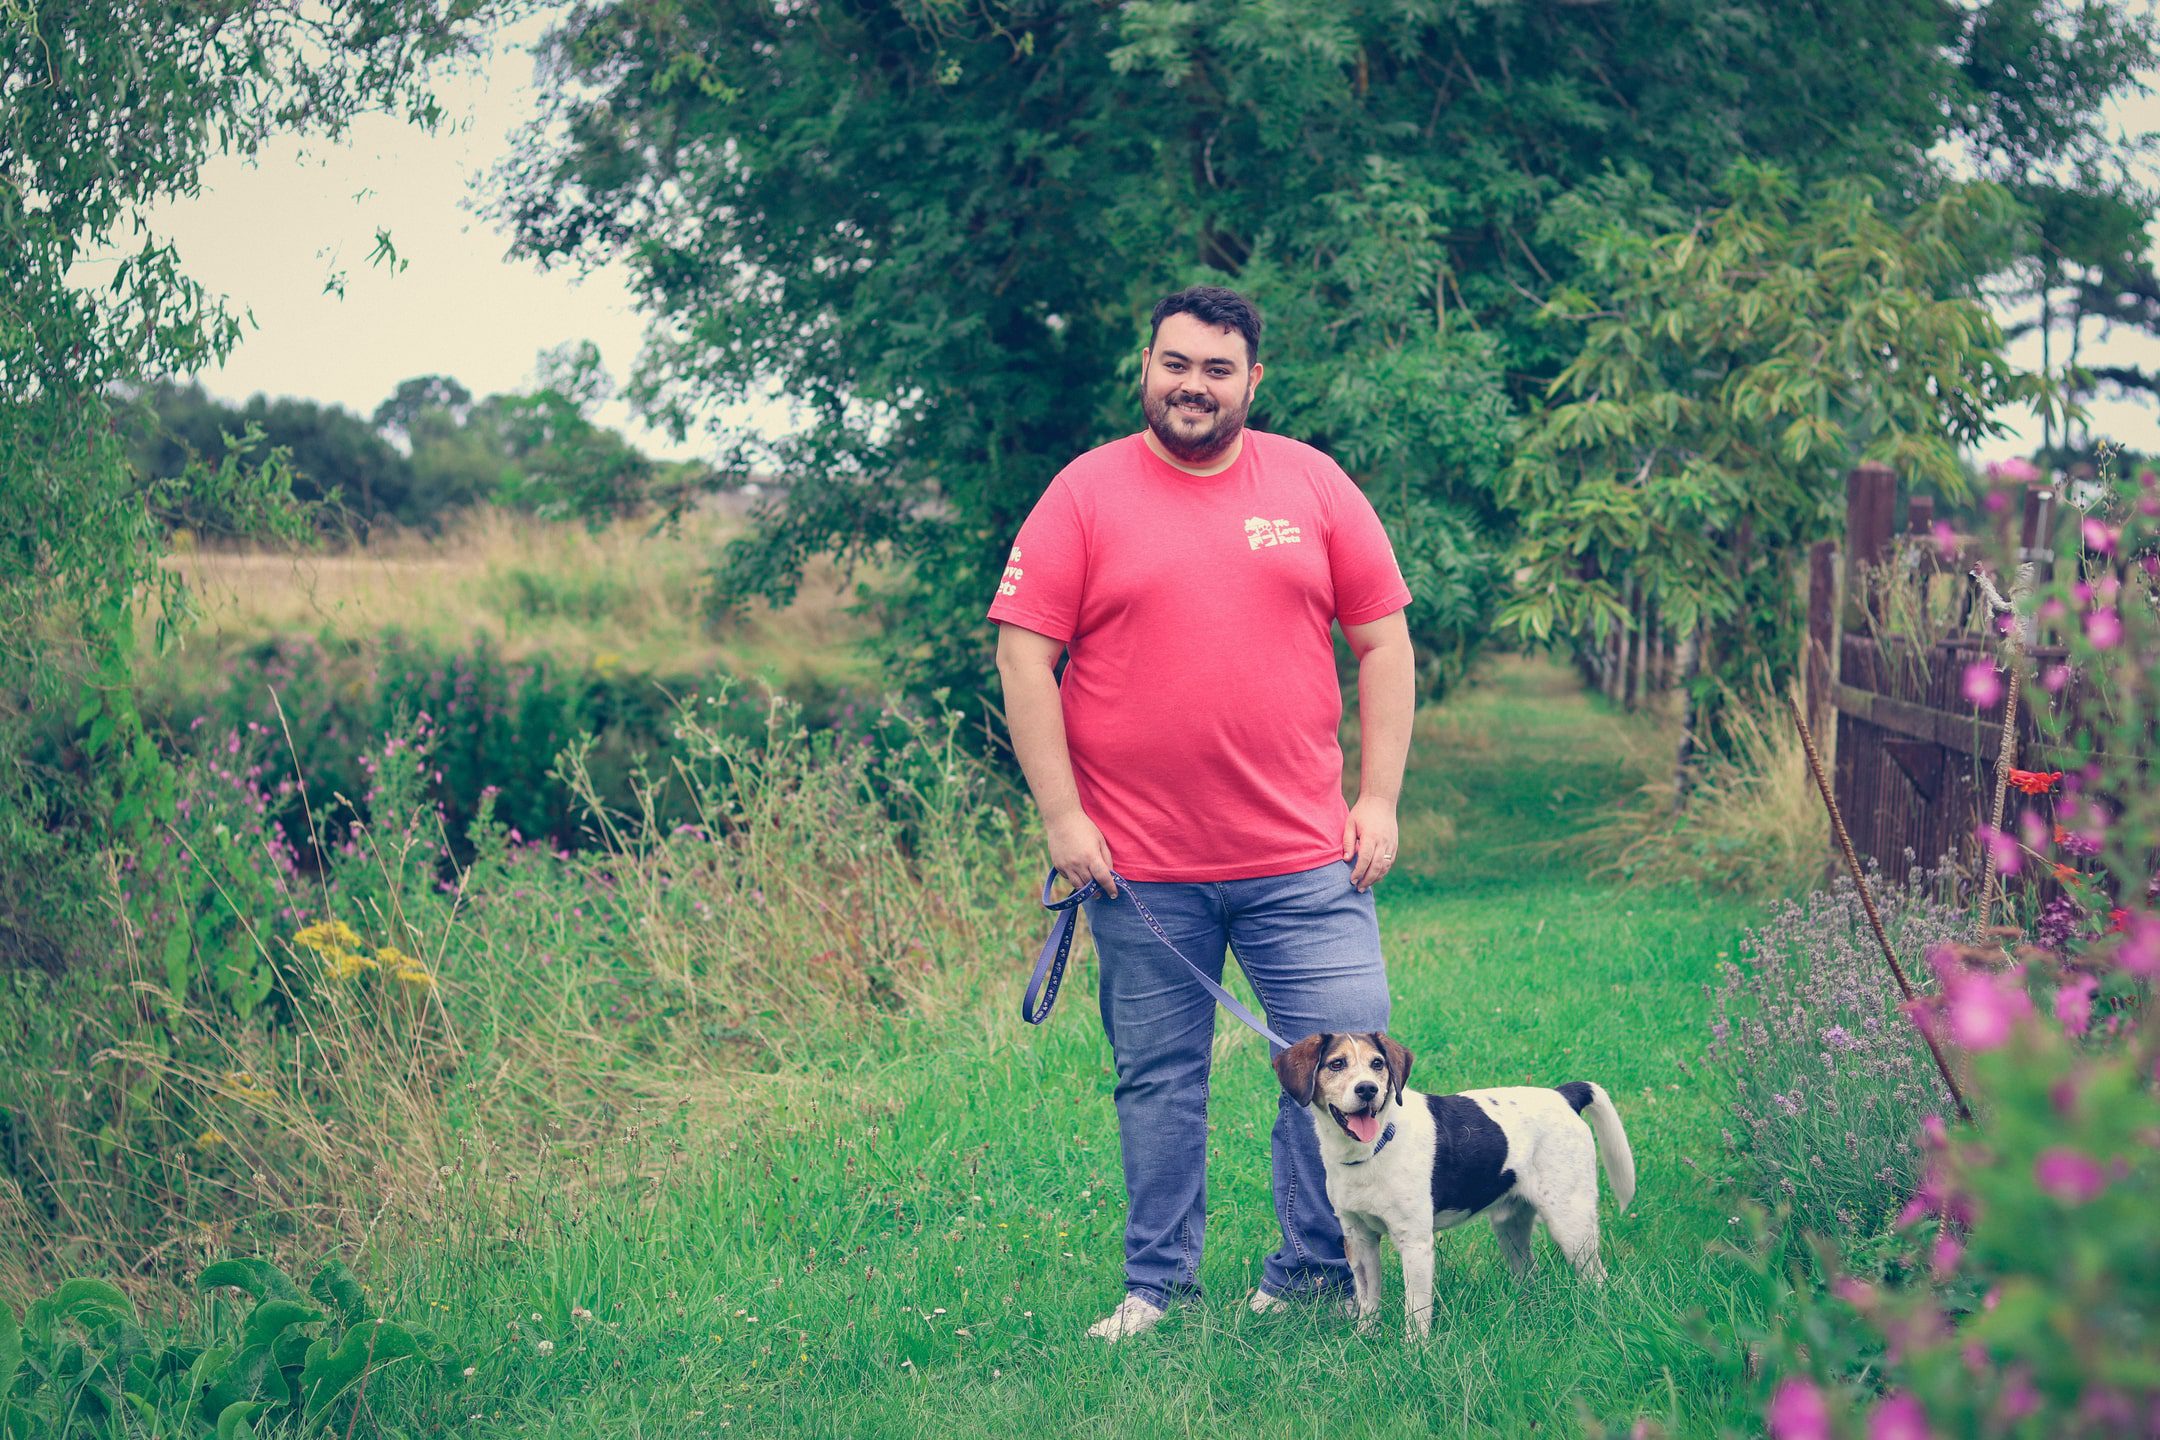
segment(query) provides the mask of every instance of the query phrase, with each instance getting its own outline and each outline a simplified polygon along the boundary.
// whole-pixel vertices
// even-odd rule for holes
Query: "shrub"
[[[1923,1042],[1899,1008],[1902,999],[1865,916],[1858,892],[1848,878],[1799,902],[1779,902],[1762,928],[1748,930],[1740,963],[1724,965],[1715,991],[1708,1065],[1730,1090],[1735,1124],[1724,1135],[1747,1188],[1765,1204],[1788,1206],[1799,1224],[1818,1231],[1869,1234],[1889,1220],[1919,1176],[1919,1116],[1947,1104],[1947,1093]],[[1869,877],[1880,915],[1909,978],[1924,982],[1926,951],[1965,932],[1966,920],[1945,902],[1955,874],[1913,870],[1903,886],[1883,886],[1879,870]]]

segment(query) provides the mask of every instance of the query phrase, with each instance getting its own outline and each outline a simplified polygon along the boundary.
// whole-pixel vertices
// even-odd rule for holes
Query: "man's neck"
[[[1142,431],[1144,441],[1154,454],[1168,464],[1186,473],[1199,477],[1209,477],[1219,474],[1235,464],[1242,452],[1246,436],[1245,430],[1241,428],[1228,448],[1219,455],[1205,462],[1197,464],[1187,462],[1173,455],[1162,443],[1150,425]]]

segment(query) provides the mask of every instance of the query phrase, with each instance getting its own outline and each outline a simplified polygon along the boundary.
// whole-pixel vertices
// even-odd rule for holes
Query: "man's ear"
[[[1382,1051],[1387,1069],[1389,1086],[1397,1104],[1402,1103],[1404,1087],[1410,1074],[1413,1056],[1408,1049],[1383,1031],[1372,1036],[1375,1045]]]
[[[1332,1038],[1332,1034],[1320,1033],[1301,1040],[1274,1058],[1273,1064],[1284,1091],[1300,1105],[1309,1106],[1313,1101],[1316,1091],[1318,1069],[1323,1052]]]

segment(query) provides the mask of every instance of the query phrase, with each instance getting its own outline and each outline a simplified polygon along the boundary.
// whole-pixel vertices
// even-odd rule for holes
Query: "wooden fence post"
[[[1878,587],[1872,577],[1889,559],[1897,475],[1881,462],[1868,461],[1848,472],[1845,583],[1845,625],[1851,629],[1865,628],[1869,615],[1879,620]]]
[[[1807,642],[1803,671],[1805,704],[1809,730],[1813,735],[1826,739],[1835,736],[1830,718],[1834,712],[1834,688],[1836,677],[1837,541],[1825,539],[1809,547]]]

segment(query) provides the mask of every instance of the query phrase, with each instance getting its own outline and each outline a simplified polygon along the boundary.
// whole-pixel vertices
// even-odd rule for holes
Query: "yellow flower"
[[[437,982],[435,977],[423,967],[416,963],[395,972],[395,978],[402,982],[421,988],[430,989],[436,988]]]
[[[205,1130],[198,1138],[197,1143],[199,1148],[207,1150],[226,1143],[227,1139],[220,1131],[213,1127]]]
[[[364,971],[379,969],[377,961],[355,951],[338,950],[325,953],[326,969],[331,979],[341,982],[351,980]]]
[[[273,1098],[272,1092],[262,1086],[260,1082],[251,1072],[239,1071],[229,1071],[224,1074],[222,1089],[236,1098],[254,1101],[268,1101]]]
[[[393,946],[382,946],[375,953],[375,962],[386,970],[395,971],[424,968],[424,962]]]
[[[343,920],[327,920],[305,927],[294,938],[296,943],[326,956],[357,949],[361,944],[361,938]]]

